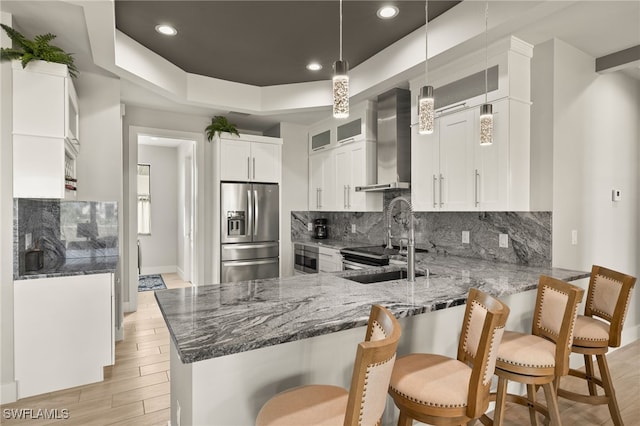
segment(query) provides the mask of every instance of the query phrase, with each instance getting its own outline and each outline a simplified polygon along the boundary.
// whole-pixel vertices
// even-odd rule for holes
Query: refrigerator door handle
[[[270,248],[279,246],[277,242],[272,243],[264,243],[258,244],[254,243],[248,244],[230,244],[222,245],[222,250],[234,250],[253,249]]]
[[[253,191],[254,195],[253,201],[254,209],[254,220],[253,231],[253,235],[256,236],[258,235],[259,211],[258,192],[257,190],[256,190]]]
[[[253,202],[251,194],[251,190],[247,190],[247,204],[248,220],[248,224],[249,230],[248,228],[247,233],[249,236],[253,234],[253,229],[252,231],[254,221],[253,218]]]
[[[222,263],[223,265],[242,266],[246,266],[266,264],[270,264],[279,262],[279,258],[272,258],[268,259],[255,260],[245,261],[223,261]]]

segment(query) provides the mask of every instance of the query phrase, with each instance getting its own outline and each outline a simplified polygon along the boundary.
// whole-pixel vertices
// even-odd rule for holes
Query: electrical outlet
[[[356,224],[351,224],[351,233],[356,233]]]
[[[32,243],[32,233],[28,233],[26,234],[25,235],[25,249],[29,249],[31,247]]]
[[[307,225],[307,230],[311,232],[312,230],[313,232],[313,224],[312,222],[308,222]]]
[[[571,233],[571,244],[573,245],[577,245],[578,243],[578,231],[576,230],[572,230]]]
[[[469,231],[462,231],[462,243],[465,244],[469,244],[470,242],[470,235]]]
[[[621,201],[622,197],[622,194],[620,190],[613,189],[612,192],[612,201],[617,202],[617,201]]]
[[[499,234],[499,247],[502,248],[508,248],[508,244],[509,238],[508,234]]]

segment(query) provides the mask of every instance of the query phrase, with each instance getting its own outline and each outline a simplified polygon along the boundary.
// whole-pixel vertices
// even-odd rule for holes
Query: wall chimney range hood
[[[411,130],[410,126],[411,114],[411,96],[409,90],[395,88],[378,96],[377,103],[378,114],[377,123],[377,184],[356,187],[356,192],[377,191],[382,191],[394,189],[410,189],[411,175]]]

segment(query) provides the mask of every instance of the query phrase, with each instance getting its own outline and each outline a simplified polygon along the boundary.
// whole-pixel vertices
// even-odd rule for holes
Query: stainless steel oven
[[[299,243],[294,243],[294,272],[298,274],[313,273],[319,273],[319,248],[316,246]]]

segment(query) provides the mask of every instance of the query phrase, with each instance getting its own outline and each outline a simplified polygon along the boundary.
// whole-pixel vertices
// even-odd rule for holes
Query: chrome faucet
[[[415,243],[414,220],[414,214],[413,207],[410,201],[403,197],[397,197],[392,199],[387,208],[386,221],[387,219],[387,248],[389,249],[393,248],[391,241],[392,237],[391,228],[391,216],[393,208],[396,203],[403,202],[407,204],[409,208],[411,217],[410,220],[410,232],[407,247],[407,280],[411,282],[415,281]]]

